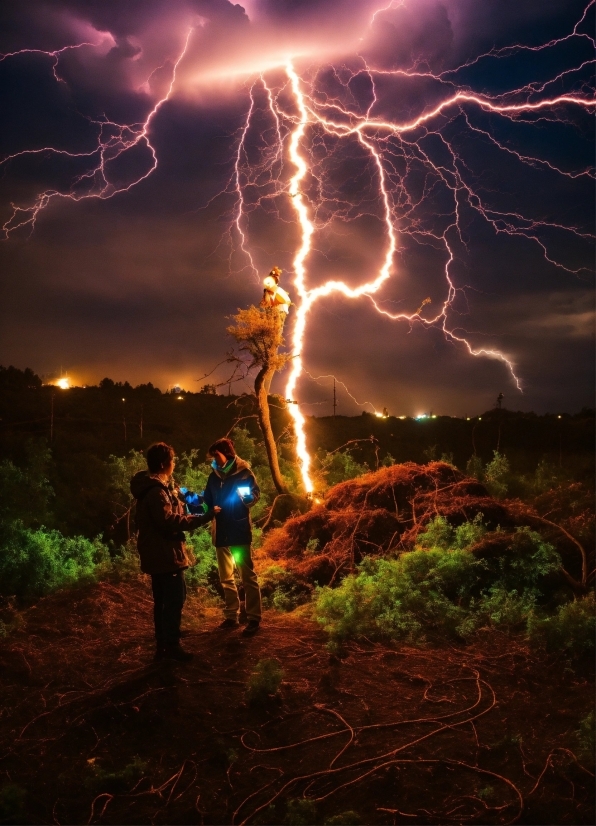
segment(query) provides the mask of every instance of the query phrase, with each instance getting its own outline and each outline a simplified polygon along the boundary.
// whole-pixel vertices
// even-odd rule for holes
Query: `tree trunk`
[[[263,434],[272,477],[275,487],[280,495],[288,492],[282,478],[279,466],[277,450],[273,433],[271,426],[268,399],[268,390],[275,370],[266,363],[255,377],[255,391],[257,399],[259,424]]]

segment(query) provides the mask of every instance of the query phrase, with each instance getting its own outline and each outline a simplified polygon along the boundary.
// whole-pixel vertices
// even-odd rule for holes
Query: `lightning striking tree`
[[[276,444],[271,425],[268,398],[269,389],[275,372],[282,370],[292,356],[288,354],[279,354],[279,348],[284,344],[283,331],[283,319],[276,308],[260,308],[252,306],[240,311],[232,318],[235,323],[226,329],[239,345],[239,358],[246,366],[249,371],[258,368],[254,386],[258,409],[258,418],[263,435],[273,481],[278,494],[284,494],[288,492],[280,471]]]

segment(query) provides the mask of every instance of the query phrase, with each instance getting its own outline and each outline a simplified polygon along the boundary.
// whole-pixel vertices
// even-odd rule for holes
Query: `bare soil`
[[[561,663],[540,661],[516,641],[492,633],[472,646],[416,649],[401,646],[361,643],[348,646],[341,659],[328,653],[325,635],[303,609],[290,614],[267,611],[259,634],[246,640],[237,632],[215,631],[222,612],[197,596],[189,598],[184,613],[185,647],[195,654],[192,663],[152,662],[151,598],[147,580],[141,577],[119,582],[104,582],[50,595],[21,614],[20,626],[3,641],[0,650],[0,789],[11,783],[25,791],[10,813],[5,798],[4,822],[73,824],[297,824],[301,823],[428,824],[581,824],[594,822],[593,768],[578,746],[577,728],[593,704],[593,680],[567,671]],[[247,702],[246,683],[258,660],[276,659],[285,672],[279,693],[256,704]]]

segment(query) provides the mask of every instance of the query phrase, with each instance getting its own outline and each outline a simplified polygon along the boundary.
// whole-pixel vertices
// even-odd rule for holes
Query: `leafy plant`
[[[528,624],[529,636],[534,645],[542,648],[550,653],[559,653],[573,660],[585,658],[592,658],[594,653],[595,607],[594,593],[585,597],[559,606],[553,616],[530,616]]]
[[[477,479],[479,482],[483,482],[485,478],[483,462],[480,456],[473,454],[468,461],[466,465],[466,473],[470,476]]]
[[[507,480],[510,473],[510,468],[509,463],[506,457],[497,451],[494,451],[493,459],[488,463],[484,469],[484,481],[491,495],[498,499],[504,498],[507,494],[508,490],[508,484]]]
[[[290,799],[287,803],[286,815],[284,821],[287,826],[311,826],[315,823],[316,811],[316,805],[314,801],[304,798],[300,799]]]
[[[205,588],[213,593],[217,593],[217,583],[219,582],[216,553],[212,542],[210,528],[206,526],[186,535],[186,543],[191,548],[197,563],[187,571],[185,577],[187,586],[191,588]]]
[[[324,821],[324,826],[358,826],[363,822],[358,814],[358,813],[352,810],[348,810],[329,817],[329,818]]]
[[[349,450],[343,451],[335,451],[330,453],[324,450],[320,449],[317,453],[315,462],[314,471],[318,481],[317,487],[330,487],[344,481],[355,478],[369,472],[370,468],[367,464],[362,464],[357,462]]]
[[[88,762],[90,770],[90,774],[85,779],[84,784],[86,788],[94,792],[99,792],[101,791],[115,794],[127,791],[143,776],[146,771],[148,764],[140,759],[139,757],[135,757],[132,761],[121,769],[111,770],[107,770],[103,768],[93,759]]]
[[[260,586],[266,604],[281,611],[290,611],[307,601],[312,590],[303,583],[298,581],[293,573],[286,568],[274,563],[262,571],[259,576]]]
[[[197,493],[201,493],[205,489],[211,469],[198,449],[191,449],[190,451],[184,452],[178,457],[176,466],[175,475],[176,480],[179,485]]]
[[[1,538],[2,550],[0,557],[0,595],[28,599],[40,596],[54,589],[107,570],[110,560],[109,550],[99,539],[89,540],[83,537],[64,537],[59,531],[43,529],[31,530],[18,523],[3,529]]]
[[[445,550],[449,548],[464,549],[471,546],[484,536],[487,530],[483,523],[483,513],[478,513],[472,522],[465,522],[457,527],[451,526],[443,516],[438,516],[429,522],[425,530],[419,534],[416,541],[417,547],[428,549],[441,549]]]
[[[525,627],[541,599],[545,578],[560,566],[560,559],[553,547],[527,528],[520,529],[511,537],[509,551],[497,557],[480,558],[469,550],[487,533],[480,514],[475,520],[454,528],[442,517],[437,517],[418,538],[418,548],[393,559],[366,558],[360,565],[357,573],[347,576],[335,590],[328,587],[318,589],[315,600],[315,616],[329,633],[332,641],[341,641],[353,636],[390,637],[421,643],[430,637],[466,637],[482,626],[497,626],[503,628]]]
[[[576,733],[580,755],[594,762],[596,745],[595,726],[596,722],[595,717],[595,711],[592,709],[585,717],[581,719]]]
[[[54,496],[54,491],[47,478],[49,464],[51,460],[51,453],[44,443],[28,440],[24,446],[26,467],[16,466],[9,458],[0,462],[0,523],[6,524],[19,521],[27,527],[38,527],[49,519],[49,505]]]
[[[126,539],[130,539],[132,529],[131,511],[135,501],[130,490],[130,480],[138,471],[147,469],[146,461],[142,452],[131,449],[127,455],[122,457],[110,455],[107,465],[108,469],[109,486],[112,505],[116,505],[118,511],[118,521],[126,519]]]
[[[25,808],[26,792],[24,788],[14,783],[5,783],[0,788],[0,823],[7,823],[11,824],[15,823],[22,822],[25,814]]]
[[[262,704],[273,697],[278,695],[284,673],[278,660],[267,658],[258,661],[253,671],[248,680],[246,694],[249,704]]]

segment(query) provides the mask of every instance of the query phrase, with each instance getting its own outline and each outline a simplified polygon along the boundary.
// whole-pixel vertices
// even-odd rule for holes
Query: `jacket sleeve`
[[[253,507],[260,499],[260,489],[257,482],[253,472],[248,470],[251,490],[251,501],[245,501],[246,506],[249,508]]]
[[[202,515],[193,515],[176,513],[165,490],[155,487],[146,495],[146,505],[155,526],[162,532],[169,535],[178,533],[185,530],[193,530],[207,523],[212,517],[212,511]]]
[[[210,512],[212,511],[214,506],[213,492],[211,482],[211,475],[210,475],[207,482],[203,497],[204,502],[207,506]]]

